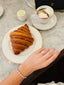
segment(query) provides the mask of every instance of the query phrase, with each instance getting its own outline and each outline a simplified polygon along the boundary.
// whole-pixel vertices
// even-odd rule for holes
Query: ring
[[[45,51],[40,52],[43,54],[44,52]]]

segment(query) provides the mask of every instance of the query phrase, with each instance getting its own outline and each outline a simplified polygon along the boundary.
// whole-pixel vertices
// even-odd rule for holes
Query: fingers
[[[47,51],[48,53],[50,49],[48,48],[47,48],[42,51],[41,52],[39,55],[39,57],[41,57],[47,53]]]
[[[34,53],[38,54],[39,53],[45,49],[46,48],[41,48],[36,51]]]
[[[53,54],[55,50],[55,48],[53,48],[49,51],[47,51],[49,52],[45,54],[42,58],[43,60],[43,57],[45,61],[46,60],[53,55]]]
[[[44,64],[46,65],[44,66],[47,66],[53,62],[58,56],[60,53],[60,51],[57,51],[54,55],[49,58]]]

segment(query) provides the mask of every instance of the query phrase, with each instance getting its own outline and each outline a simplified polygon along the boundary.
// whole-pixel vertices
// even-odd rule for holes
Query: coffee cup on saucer
[[[38,7],[35,13],[35,15],[40,23],[47,23],[52,16],[54,15],[54,11],[52,7],[45,5]]]

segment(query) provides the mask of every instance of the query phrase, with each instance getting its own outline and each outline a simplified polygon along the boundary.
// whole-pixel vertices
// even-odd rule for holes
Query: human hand
[[[26,61],[20,65],[19,68],[20,72],[25,76],[29,75],[30,73],[39,69],[46,67],[50,64],[56,59],[60,52],[61,51],[56,51],[55,53],[55,48],[50,49],[46,48],[42,48],[38,50],[31,54],[27,59],[28,60],[24,60]]]

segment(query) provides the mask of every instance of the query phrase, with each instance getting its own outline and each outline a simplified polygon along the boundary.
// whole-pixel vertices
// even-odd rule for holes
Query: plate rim
[[[12,63],[17,64],[23,64],[21,63],[17,63],[11,60],[7,57],[6,56],[4,52],[3,51],[3,41],[6,34],[12,29],[15,29],[13,28],[18,27],[23,25],[25,24],[20,24],[22,25],[18,25],[12,28],[9,30],[8,31],[8,32],[6,32],[2,40],[1,45],[2,52],[5,58]],[[41,48],[43,47],[43,39],[41,33],[34,27],[30,25],[27,26],[30,26],[37,30],[39,33],[42,41]]]
[[[0,12],[0,17],[3,15],[4,11],[3,7],[1,6],[0,6],[2,9],[1,14]]]
[[[55,25],[47,29],[41,29],[37,27],[33,24],[32,18],[31,16],[31,20],[33,27],[34,27],[39,30],[43,30],[44,31],[52,29],[57,23],[57,17],[54,13],[54,15],[56,18],[56,23],[54,24]]]

